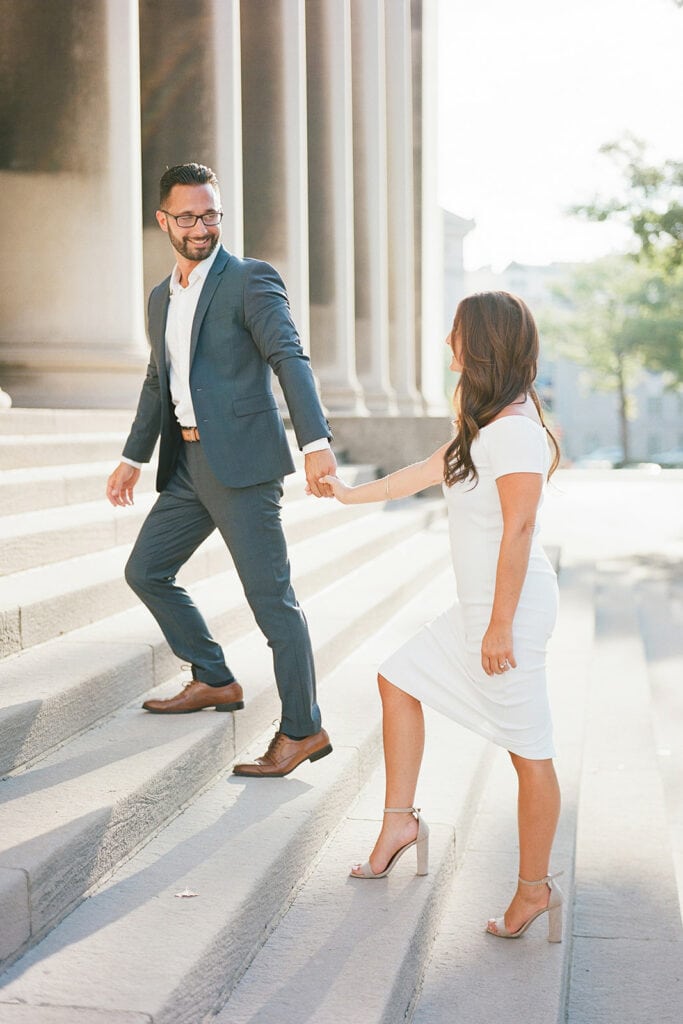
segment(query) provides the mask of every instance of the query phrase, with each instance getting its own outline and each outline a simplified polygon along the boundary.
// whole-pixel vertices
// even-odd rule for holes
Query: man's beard
[[[220,234],[210,234],[204,237],[209,239],[211,245],[197,249],[196,247],[188,237],[177,236],[171,231],[169,226],[169,237],[173,246],[178,253],[186,259],[196,262],[206,259],[213,253],[220,240]]]

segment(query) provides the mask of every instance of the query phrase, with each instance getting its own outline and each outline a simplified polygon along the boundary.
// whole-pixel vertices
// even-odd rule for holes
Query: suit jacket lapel
[[[149,316],[149,331],[150,341],[155,352],[158,372],[165,382],[168,373],[165,338],[167,318],[170,298],[169,294],[170,276],[153,291],[150,301]]]
[[[190,367],[194,358],[198,341],[199,334],[203,320],[219,282],[223,271],[229,259],[229,253],[222,246],[209,272],[198,301],[192,325],[190,355]]]

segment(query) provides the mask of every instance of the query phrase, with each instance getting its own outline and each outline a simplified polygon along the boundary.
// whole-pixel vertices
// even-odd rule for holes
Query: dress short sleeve
[[[521,415],[510,415],[502,417],[483,428],[480,434],[488,455],[493,478],[516,472],[539,473],[546,476],[549,465],[549,450],[545,429],[528,417]]]

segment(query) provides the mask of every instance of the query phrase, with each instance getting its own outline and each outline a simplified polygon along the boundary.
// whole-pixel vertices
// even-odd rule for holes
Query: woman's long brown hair
[[[460,347],[458,354],[462,369],[454,396],[457,432],[444,457],[444,478],[447,485],[471,479],[476,486],[478,474],[471,457],[471,446],[479,431],[523,394],[531,397],[553,446],[554,454],[548,477],[555,471],[560,459],[559,445],[545,424],[540,401],[533,385],[536,376],[539,345],[537,328],[528,307],[520,298],[505,292],[482,292],[465,298],[458,304],[451,333],[451,348],[457,343]]]

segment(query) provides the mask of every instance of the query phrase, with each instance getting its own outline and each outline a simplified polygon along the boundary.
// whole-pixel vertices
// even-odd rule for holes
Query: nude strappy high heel
[[[418,831],[416,839],[404,845],[396,851],[383,871],[379,873],[374,873],[370,865],[369,861],[362,865],[356,865],[359,873],[351,872],[349,877],[378,879],[388,876],[400,858],[409,849],[415,846],[417,857],[417,875],[428,875],[429,827],[421,817],[420,810],[413,807],[407,808],[385,808],[383,813],[411,813],[418,822]]]
[[[500,937],[514,939],[522,936],[534,921],[544,913],[548,912],[548,941],[558,943],[562,941],[562,909],[563,895],[561,889],[553,880],[564,873],[559,871],[556,875],[548,875],[537,881],[530,882],[518,877],[521,883],[528,886],[534,886],[547,885],[550,891],[547,906],[536,912],[515,932],[511,932],[506,928],[504,916],[496,919],[492,918],[487,922],[486,932]],[[491,929],[494,924],[496,930]]]

